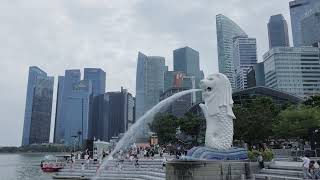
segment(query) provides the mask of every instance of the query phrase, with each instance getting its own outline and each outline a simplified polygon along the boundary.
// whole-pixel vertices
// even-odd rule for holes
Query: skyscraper
[[[319,56],[320,52],[319,48],[309,47],[302,47],[298,48],[294,47],[279,47],[272,49],[263,56],[264,60],[265,78],[265,82],[267,87],[278,89],[290,93],[295,94],[301,97],[306,97],[314,95],[320,93],[320,60]]]
[[[314,6],[318,3],[319,3],[319,0],[295,0],[290,2],[289,1],[290,10],[291,22],[293,39],[293,43],[295,47],[299,47],[303,45],[302,40],[301,25],[301,21],[305,16],[307,12],[311,11]]]
[[[58,80],[57,95],[56,106],[55,123],[54,133],[54,137],[53,139],[54,143],[60,143],[60,141],[63,137],[64,131],[63,132],[64,127],[63,126],[63,122],[61,121],[61,117],[62,109],[61,111],[63,99],[63,92],[64,80],[64,76],[58,76]]]
[[[218,51],[219,72],[225,74],[228,78],[233,88],[235,88],[234,76],[233,57],[233,38],[239,36],[247,36],[247,34],[234,22],[232,20],[221,14],[220,14],[216,16],[217,41]]]
[[[89,115],[90,103],[92,92],[92,88],[91,81],[85,80],[81,80],[81,75],[80,70],[66,70],[64,78],[60,76],[59,82],[64,83],[59,87],[58,85],[58,99],[59,101],[57,107],[56,122],[55,139],[54,137],[56,143],[63,143],[69,145],[73,145],[77,140],[82,145],[84,141],[89,138]],[[59,92],[62,88],[62,94]]]
[[[48,77],[46,73],[36,66],[29,67],[28,85],[27,90],[25,111],[23,132],[22,143],[23,146],[36,143],[36,144],[47,143],[49,142],[50,132],[52,105],[53,92],[54,78],[52,77]]]
[[[269,43],[269,47],[270,49],[274,47],[288,47],[290,46],[289,42],[288,27],[287,22],[281,13],[277,15],[275,15],[271,16],[268,25],[268,31]]]
[[[304,19],[302,19],[301,24],[302,42],[303,46],[309,46],[320,47],[320,4],[318,4],[318,6],[314,8],[311,12],[306,15]]]
[[[150,109],[159,102],[160,96],[164,89],[164,72],[166,68],[165,65],[165,58],[156,56],[147,56],[139,52],[138,55],[137,69],[136,80],[136,119],[139,119],[144,113]],[[148,131],[146,126],[143,131]]]
[[[94,97],[95,99],[95,108],[98,109],[97,114],[93,114],[97,117],[93,119],[96,121],[92,124],[94,125],[92,129],[93,137],[97,139],[105,141],[109,141],[113,136],[117,136],[121,133],[125,133],[128,129],[130,125],[134,122],[134,100],[131,94],[125,89],[121,88],[121,91],[115,92],[109,92]]]
[[[187,76],[184,72],[180,71],[166,71],[164,74],[164,92],[172,88],[180,88],[191,89],[192,87],[192,83],[190,78],[183,78]]]
[[[196,89],[197,88],[198,88],[201,76],[199,60],[199,52],[189,47],[185,47],[178,49],[174,50],[173,55],[174,67],[174,71],[179,71],[184,73],[188,76],[194,76],[195,78]]]
[[[262,62],[258,63],[249,69],[247,75],[247,80],[248,88],[260,86],[265,86],[265,77],[264,68],[264,64],[265,63]]]
[[[93,96],[105,93],[106,85],[106,74],[102,69],[98,68],[84,68],[84,80],[92,81],[91,82],[92,86],[92,90]]]
[[[233,42],[233,61],[235,73],[234,75],[235,81],[235,85],[236,89],[244,89],[248,87],[247,82],[247,73],[249,69],[257,63],[257,50],[256,39],[254,38],[249,38],[246,36],[242,37],[234,37]]]

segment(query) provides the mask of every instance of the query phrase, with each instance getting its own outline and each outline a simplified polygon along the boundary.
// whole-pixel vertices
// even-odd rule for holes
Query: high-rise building
[[[184,72],[180,71],[166,71],[164,74],[164,91],[166,91],[172,88],[179,88],[192,89],[192,80],[189,78],[184,78],[187,76]]]
[[[280,47],[272,49],[263,56],[264,60],[265,80],[266,86],[290,93],[295,94],[301,97],[306,97],[314,95],[320,93],[320,57],[319,59],[320,50],[319,48],[309,47],[294,48],[290,47]]]
[[[238,37],[234,37],[233,42],[233,62],[235,73],[234,72],[235,85],[235,89],[243,89],[247,88],[248,84],[247,83],[247,73],[249,69],[257,63],[257,50],[256,39],[254,38],[249,38],[246,36],[240,36]]]
[[[198,88],[201,77],[200,67],[199,60],[199,52],[189,47],[182,47],[184,48],[180,48],[173,51],[174,71],[179,71],[184,73],[188,76],[194,76],[195,80],[195,83],[196,87],[194,88]]]
[[[305,18],[303,20],[302,18],[301,24],[302,42],[303,46],[309,46],[320,47],[320,4],[318,6],[313,9],[310,13],[306,14]]]
[[[31,144],[49,143],[50,133],[51,117],[53,92],[54,78],[49,76],[42,70],[35,66],[29,67],[28,85],[27,90],[25,111],[23,132],[22,143],[23,146]]]
[[[183,96],[168,106],[162,109],[161,113],[164,114],[168,114],[173,115],[179,118],[184,116],[193,105],[192,94],[188,94]],[[164,92],[161,96],[160,99],[163,100],[177,93],[190,89],[191,88],[176,87],[172,87]]]
[[[92,86],[91,81],[85,80],[81,80],[81,75],[80,70],[66,70],[64,78],[60,76],[59,82],[64,83],[59,87],[58,85],[58,99],[56,119],[55,141],[57,143],[63,143],[68,145],[72,145],[75,143],[82,145],[89,137],[89,130],[90,104],[92,96]],[[62,90],[62,92],[59,91]]]
[[[316,4],[319,3],[319,0],[296,0],[289,2],[290,10],[291,22],[293,39],[293,43],[295,47],[299,47],[303,45],[302,39],[301,26],[301,20],[305,17],[306,13],[311,11],[313,7],[315,7]]]
[[[249,69],[247,75],[247,80],[248,88],[254,87],[265,86],[265,79],[264,64],[265,63],[261,62],[259,63],[258,63]]]
[[[145,113],[149,110],[159,102],[160,95],[164,92],[164,73],[166,69],[165,64],[165,58],[157,56],[147,56],[140,52],[138,54],[137,72],[136,77],[136,119],[139,119]],[[147,133],[149,127],[145,126],[144,128],[144,132]]]
[[[233,88],[235,88],[234,74],[233,59],[233,38],[239,36],[247,36],[247,35],[237,24],[227,17],[221,14],[220,14],[216,16],[217,41],[218,51],[219,72],[225,74],[228,78]]]
[[[269,43],[269,47],[270,49],[274,47],[288,47],[290,46],[289,42],[288,27],[287,22],[283,16],[282,14],[279,14],[271,16],[268,25],[268,31]]]
[[[84,80],[85,80],[91,81],[92,87],[92,92],[93,96],[100,95],[98,94],[103,94],[105,93],[106,85],[106,74],[102,69],[98,68],[84,68]]]
[[[95,96],[95,104],[94,104],[96,111],[93,126],[92,128],[93,138],[105,141],[109,141],[112,137],[117,136],[121,133],[125,133],[128,129],[134,122],[134,99],[132,95],[125,89],[121,88],[121,92],[107,92],[107,93]]]
[[[61,111],[63,99],[63,92],[64,80],[64,76],[58,76],[57,96],[56,103],[55,123],[53,143],[59,143],[60,139],[64,138],[63,137],[64,131],[61,130],[64,130],[63,123],[61,120],[61,116],[62,110]]]

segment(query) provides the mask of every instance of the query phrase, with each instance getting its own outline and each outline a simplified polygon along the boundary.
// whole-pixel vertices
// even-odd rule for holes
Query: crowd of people
[[[306,155],[305,156],[301,158],[303,162],[302,163],[303,175],[304,179],[320,179],[320,160],[316,161],[308,159],[310,158]]]

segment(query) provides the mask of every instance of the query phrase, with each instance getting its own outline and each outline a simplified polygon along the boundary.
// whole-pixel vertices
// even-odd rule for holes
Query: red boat
[[[45,158],[40,164],[41,169],[45,172],[56,172],[63,168],[65,165],[67,161],[70,157],[69,155],[63,156],[57,156],[47,155],[49,156],[45,156]]]

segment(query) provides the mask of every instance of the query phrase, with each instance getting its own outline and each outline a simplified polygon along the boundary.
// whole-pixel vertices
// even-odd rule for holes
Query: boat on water
[[[41,169],[45,172],[56,172],[63,168],[66,164],[71,158],[71,156],[69,155],[48,155],[43,158],[45,159],[41,161],[40,165]]]

